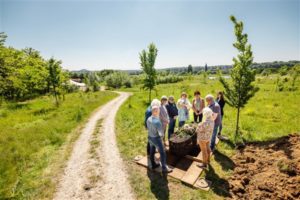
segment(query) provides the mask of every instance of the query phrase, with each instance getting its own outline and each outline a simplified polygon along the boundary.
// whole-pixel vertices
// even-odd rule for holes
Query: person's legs
[[[207,162],[209,165],[210,161],[210,153],[211,153],[209,145],[209,141],[206,141],[205,143],[206,149],[207,153],[206,151],[207,155]]]
[[[185,123],[185,121],[179,121],[179,127],[182,127]]]
[[[158,137],[156,138],[155,139],[155,144],[158,149],[158,150],[160,154],[160,159],[162,167],[163,172],[164,171],[167,170],[166,161],[166,153],[162,143],[162,140]]]
[[[198,115],[194,112],[193,111],[194,122],[197,123],[197,121]]]
[[[166,159],[166,154],[162,141],[160,137],[153,137],[149,138],[151,139],[150,145],[155,147],[153,148],[151,148],[150,154],[151,152],[150,157],[151,163],[154,163],[154,165],[156,164],[154,158],[156,148],[157,148],[160,154],[160,159],[162,167],[162,170],[165,171],[167,170]],[[153,151],[154,148],[154,153]],[[153,167],[153,164],[152,165]]]
[[[203,116],[202,112],[199,116],[199,122],[202,122]]]
[[[150,160],[152,168],[156,168],[154,167],[158,165],[157,164],[155,161],[155,155],[156,149],[155,145],[150,142],[147,143],[149,143],[150,151],[150,157],[149,155],[150,159]]]
[[[203,163],[205,166],[208,162],[207,157],[206,142],[204,141],[199,141],[200,147],[202,153]]]
[[[214,128],[210,143],[210,147],[211,151],[214,151],[215,146],[215,142],[218,131],[219,125],[215,125]]]
[[[222,127],[223,121],[223,116],[221,116],[221,123],[219,127],[219,131],[218,135],[221,135],[222,130],[223,126]]]
[[[147,145],[147,154],[149,157],[150,153],[150,145],[148,140]]]
[[[170,118],[170,120],[168,130],[168,138],[169,140],[171,136],[174,132],[175,124],[176,124],[176,120],[172,118]]]
[[[202,122],[200,120],[200,115],[197,115],[197,119],[196,122],[198,123]]]
[[[162,135],[163,144],[165,144],[165,136],[167,125],[168,124],[163,124],[163,128],[162,126],[163,130],[163,137]]]

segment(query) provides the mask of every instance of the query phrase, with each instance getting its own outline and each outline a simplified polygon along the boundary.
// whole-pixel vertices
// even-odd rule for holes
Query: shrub
[[[169,75],[165,76],[159,76],[157,79],[157,84],[163,84],[170,83],[174,83],[178,82],[183,81],[183,77],[182,77],[175,75]]]
[[[115,88],[119,88],[123,86],[128,87],[132,87],[132,83],[128,74],[123,72],[121,72],[117,71],[107,76],[106,77],[106,84],[108,87]]]

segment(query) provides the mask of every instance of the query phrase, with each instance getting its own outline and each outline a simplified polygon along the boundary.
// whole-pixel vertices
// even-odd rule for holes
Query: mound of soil
[[[236,166],[230,179],[228,180],[230,185],[230,193],[233,199],[300,199],[300,135],[295,134],[277,139],[273,141],[258,143],[253,143],[249,144],[232,158]]]

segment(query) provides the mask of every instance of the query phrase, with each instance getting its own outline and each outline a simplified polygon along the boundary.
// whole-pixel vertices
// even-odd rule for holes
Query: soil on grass
[[[234,156],[232,158],[235,164],[235,168],[232,175],[229,179],[230,187],[230,193],[233,199],[300,199],[300,134],[294,134],[277,139],[273,141],[254,143],[249,144]]]

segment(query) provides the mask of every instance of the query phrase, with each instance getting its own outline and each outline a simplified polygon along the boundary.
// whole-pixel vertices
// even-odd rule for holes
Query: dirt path
[[[135,199],[128,182],[126,173],[116,144],[114,119],[118,109],[121,105],[128,97],[129,93],[120,92],[118,97],[108,103],[97,110],[90,118],[77,141],[75,143],[73,151],[65,169],[64,173],[61,179],[54,198],[56,200],[87,199],[99,199],[103,200],[110,199],[124,199],[128,200]],[[91,142],[97,139],[100,144],[94,153],[96,156],[91,156]],[[99,119],[103,120],[99,131],[95,133],[95,128]]]

